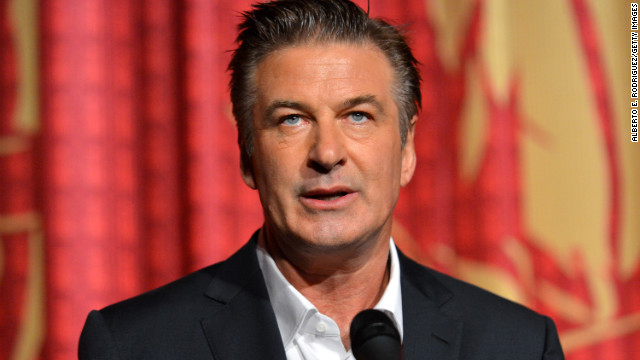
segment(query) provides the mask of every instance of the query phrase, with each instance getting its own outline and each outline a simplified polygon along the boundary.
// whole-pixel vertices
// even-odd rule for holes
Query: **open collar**
[[[210,314],[202,319],[201,323],[215,360],[236,359],[240,360],[259,359],[286,360],[285,353],[276,318],[270,301],[262,272],[258,263],[256,252],[256,233],[251,240],[228,260],[220,264],[213,279],[204,294],[213,300]],[[458,358],[462,328],[462,322],[447,314],[447,307],[454,295],[427,270],[398,251],[401,276],[405,360],[453,360]]]
[[[267,289],[276,317],[285,349],[290,345],[299,330],[304,327],[304,322],[309,320],[313,314],[318,312],[317,308],[296,289],[286,279],[280,271],[272,258],[265,249],[258,245],[256,251],[259,264],[265,279]],[[400,278],[400,269],[398,255],[393,239],[389,239],[389,250],[390,272],[389,281],[382,296],[374,308],[383,311],[394,320],[402,336],[402,302]]]

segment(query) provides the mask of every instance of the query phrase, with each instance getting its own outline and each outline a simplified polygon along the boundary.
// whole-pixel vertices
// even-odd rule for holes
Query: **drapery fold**
[[[240,178],[236,132],[227,89],[227,67],[241,11],[249,9],[250,1],[198,0],[171,1],[167,0],[0,0],[0,359],[74,359],[79,333],[88,311],[154,288],[200,267],[224,259],[240,247],[261,224],[262,214],[257,193],[247,188]],[[640,166],[637,144],[628,142],[629,3],[582,0],[511,2],[500,0],[403,0],[394,2],[371,0],[370,12],[404,26],[421,67],[424,100],[416,134],[418,168],[412,181],[403,191],[395,212],[394,239],[406,253],[424,263],[477,284],[550,315],[558,326],[568,360],[635,359],[640,352],[640,219]]]

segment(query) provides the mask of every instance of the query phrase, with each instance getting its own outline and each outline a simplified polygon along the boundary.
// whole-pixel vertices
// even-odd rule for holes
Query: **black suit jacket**
[[[79,355],[80,360],[95,359],[203,359],[212,360],[272,359],[285,360],[285,355],[276,320],[257,259],[255,238],[227,260],[203,269],[155,290],[89,314],[80,338]],[[399,252],[401,275],[405,359],[458,360],[551,360],[564,359],[555,327],[551,320],[528,309],[473,286],[417,264]]]

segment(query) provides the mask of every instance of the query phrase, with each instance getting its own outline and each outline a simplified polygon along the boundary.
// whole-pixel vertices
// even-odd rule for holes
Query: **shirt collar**
[[[383,311],[395,321],[395,324],[400,334],[400,338],[403,339],[403,327],[402,304],[402,300],[400,280],[400,270],[398,254],[392,238],[390,240],[390,268],[389,281],[385,290],[382,296],[374,308]]]
[[[257,246],[257,254],[259,265],[263,274],[270,299],[276,318],[284,346],[287,347],[303,324],[305,319],[318,312],[317,308],[286,280],[267,251],[260,246]],[[402,308],[399,261],[396,248],[392,238],[390,238],[390,268],[389,281],[381,298],[374,308],[383,311],[394,320],[402,339],[403,333]]]

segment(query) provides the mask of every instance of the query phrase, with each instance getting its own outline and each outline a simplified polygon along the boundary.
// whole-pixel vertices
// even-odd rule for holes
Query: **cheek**
[[[366,162],[366,172],[369,178],[388,183],[394,181],[399,177],[401,166],[401,155],[399,142],[387,137],[385,137],[377,141],[373,141],[367,144],[366,148],[358,150],[362,163]]]
[[[258,187],[266,193],[277,192],[287,187],[294,177],[296,173],[297,166],[297,160],[294,156],[295,153],[289,148],[283,148],[269,144],[261,144],[255,148],[259,155],[255,157],[255,163],[254,170],[257,166],[259,170],[257,176]]]
[[[278,159],[272,156],[266,156],[262,155],[255,160],[259,167],[259,171],[255,177],[257,185],[258,194],[264,210],[267,212],[272,220],[278,218],[282,217],[282,210],[285,205],[287,196],[283,196],[290,187],[287,182],[287,177],[284,170],[280,168]]]
[[[400,157],[393,152],[388,147],[385,153],[379,147],[378,151],[370,153],[365,160],[363,159],[360,166],[362,175],[367,184],[368,192],[368,198],[373,202],[375,207],[386,208],[386,204],[394,203],[398,195],[400,186],[400,182],[401,164]]]

